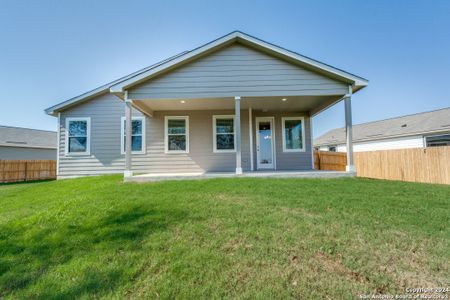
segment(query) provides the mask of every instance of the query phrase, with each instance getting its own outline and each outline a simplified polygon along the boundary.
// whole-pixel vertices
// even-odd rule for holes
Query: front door
[[[256,137],[257,159],[257,169],[274,169],[274,146],[273,121],[273,117],[257,117],[256,120]]]

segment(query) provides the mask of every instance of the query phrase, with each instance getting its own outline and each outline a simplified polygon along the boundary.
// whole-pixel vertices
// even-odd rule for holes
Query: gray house
[[[414,148],[441,146],[450,146],[450,108],[443,108],[443,109],[413,114],[366,123],[353,126],[353,152]],[[329,131],[315,140],[313,145],[320,150],[327,151],[346,152],[346,139],[345,128],[338,128]]]
[[[351,150],[351,95],[369,84],[365,79],[237,31],[197,48],[175,56],[47,109],[47,113],[58,118],[58,178],[123,172],[126,178],[138,173],[153,174],[169,173],[198,174],[209,172],[232,172],[237,174],[261,170],[313,170],[313,165],[311,117],[340,101],[345,100],[348,142]],[[350,155],[348,170],[352,170],[351,151]]]
[[[34,129],[16,127],[6,126],[0,126],[0,160],[57,160],[57,133],[53,131],[38,130]]]

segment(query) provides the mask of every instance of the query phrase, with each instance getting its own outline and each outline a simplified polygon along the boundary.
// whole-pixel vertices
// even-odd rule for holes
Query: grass
[[[143,184],[123,184],[120,175],[59,181],[0,186],[0,298],[60,299],[65,298],[255,298],[351,299],[363,293],[404,293],[405,287],[429,287],[448,286],[450,282],[450,186],[444,186],[347,178],[337,179],[217,179],[197,181],[178,181]]]

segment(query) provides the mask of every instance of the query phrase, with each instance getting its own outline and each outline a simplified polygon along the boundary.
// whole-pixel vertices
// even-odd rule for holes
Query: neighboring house
[[[450,146],[450,108],[444,108],[444,109],[414,114],[372,122],[356,125],[353,126],[353,148],[354,152],[381,150],[411,148],[429,147],[434,146]],[[329,151],[346,152],[346,137],[345,128],[338,128],[330,131],[321,136],[314,141],[314,146],[320,150]]]
[[[57,160],[57,133],[53,131],[38,130],[34,129],[6,126],[0,126],[0,160]]]
[[[136,173],[156,173],[237,172],[260,170],[313,170],[313,156],[311,136],[311,117],[345,98],[348,113],[351,107],[351,95],[367,85],[367,80],[352,74],[236,31],[193,50],[185,52],[47,109],[47,114],[58,117],[59,144],[58,178],[123,172],[126,177]],[[351,113],[346,119],[351,126]]]

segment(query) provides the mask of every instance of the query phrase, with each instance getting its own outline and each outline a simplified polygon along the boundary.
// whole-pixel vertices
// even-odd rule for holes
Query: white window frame
[[[305,128],[305,124],[304,117],[282,117],[282,136],[283,152],[305,152],[306,147],[305,142],[305,134],[306,136]],[[302,140],[302,148],[298,149],[287,149],[286,147],[285,128],[285,121],[289,121],[290,120],[301,120]]]
[[[65,155],[68,156],[83,156],[90,155],[91,135],[91,118],[89,117],[67,117],[65,121]],[[69,123],[72,121],[86,121],[87,128],[87,132],[86,139],[87,137],[86,146],[86,151],[82,152],[70,152],[69,149]]]
[[[189,153],[189,116],[165,116],[164,135],[164,141],[165,147],[164,145],[165,153],[168,154],[180,154]],[[186,141],[186,150],[169,150],[168,147],[168,121],[171,120],[185,120],[186,127],[185,131]]]
[[[142,125],[142,147],[140,151],[132,151],[132,154],[145,154],[146,152],[146,138],[145,140],[146,134],[145,130],[146,126],[145,121],[145,117],[141,116],[134,116],[136,117],[132,117],[132,121],[136,120],[140,120]],[[126,152],[124,148],[125,130],[125,125],[126,117],[121,117],[121,154],[125,154]]]
[[[236,152],[236,122],[235,115],[213,115],[213,152],[216,153],[232,153]],[[217,139],[216,124],[216,120],[220,119],[233,119],[233,129],[234,145],[234,149],[217,149]]]

